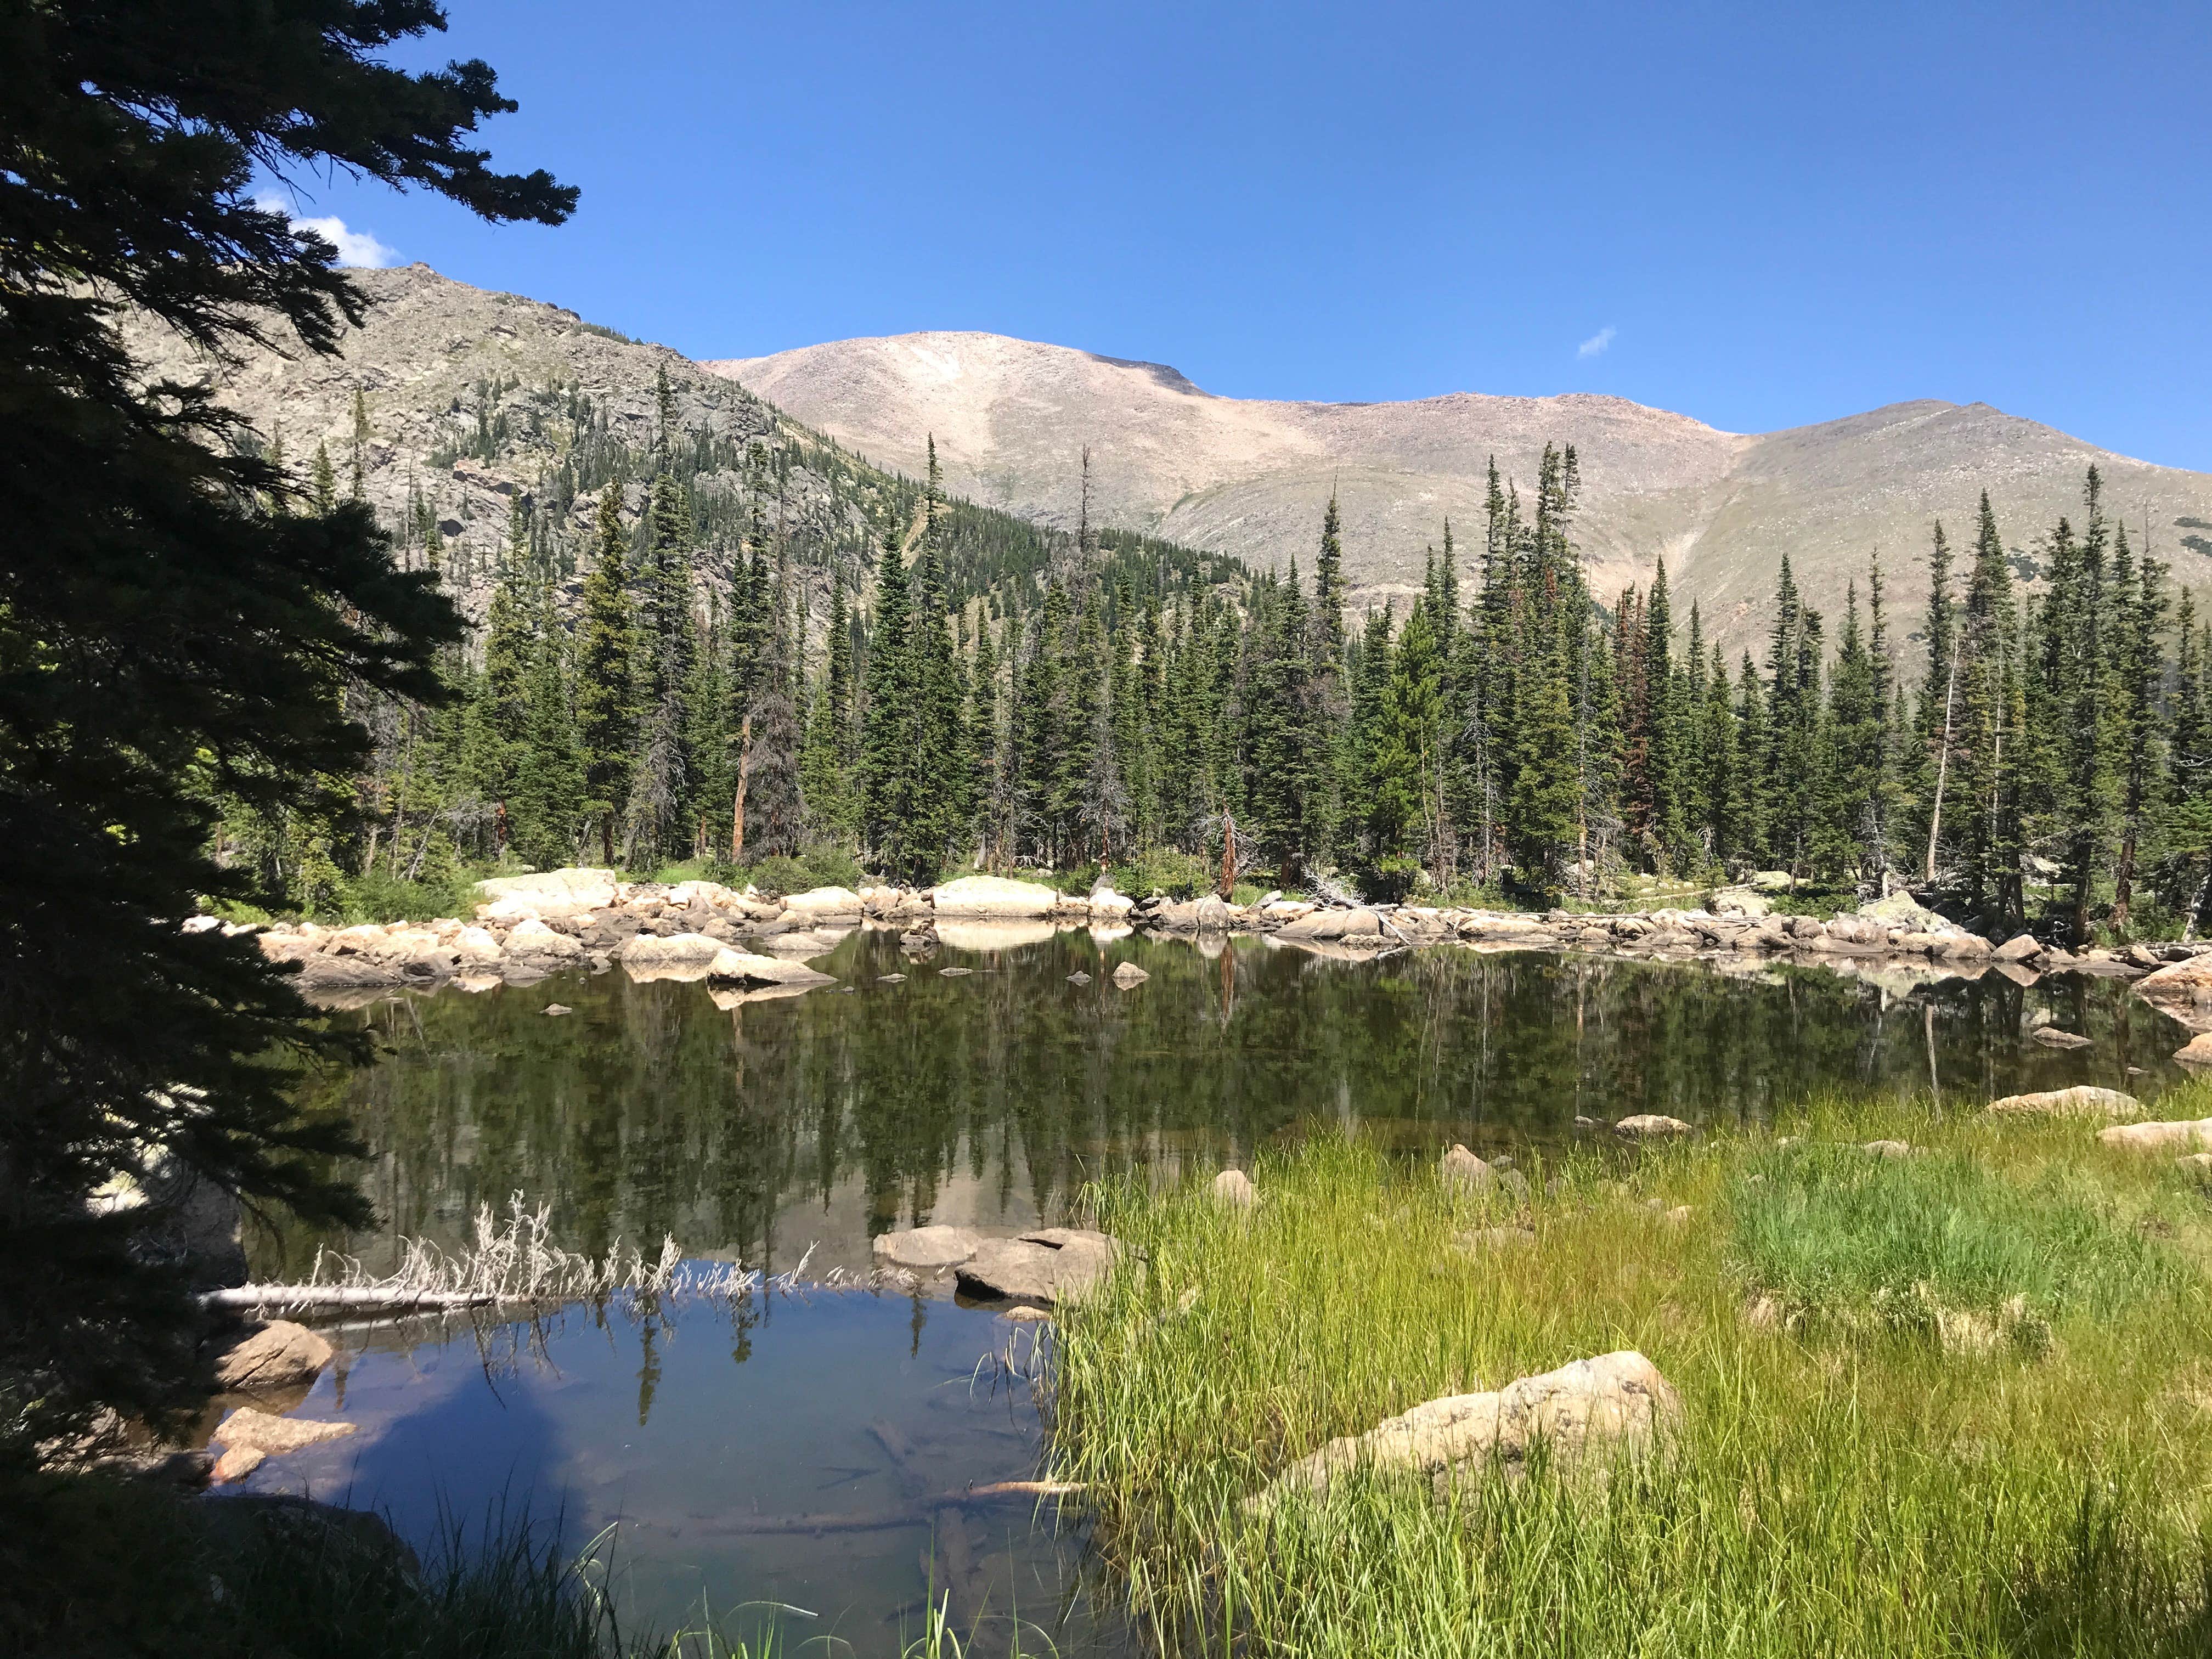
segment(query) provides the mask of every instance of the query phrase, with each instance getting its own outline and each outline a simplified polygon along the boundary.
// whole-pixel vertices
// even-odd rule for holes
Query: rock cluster
[[[2028,983],[2041,971],[2069,969],[2142,979],[2137,991],[2188,1025],[2212,1030],[2212,945],[2142,945],[2069,955],[2024,934],[1998,944],[1948,921],[1901,892],[1827,920],[1776,915],[1759,884],[1716,891],[1705,908],[1603,915],[1555,910],[1540,914],[1413,905],[1334,906],[1271,893],[1255,905],[1232,904],[1212,894],[1188,901],[1133,900],[1103,884],[1083,895],[1002,877],[968,876],[931,889],[830,887],[773,898],[696,879],[671,885],[625,881],[611,870],[577,868],[486,881],[472,919],[335,928],[282,924],[258,931],[260,946],[271,959],[300,963],[301,988],[325,1003],[373,1000],[396,988],[453,983],[471,990],[535,980],[561,970],[620,965],[635,979],[714,980],[732,988],[717,1000],[796,994],[830,978],[807,968],[859,926],[894,927],[908,955],[926,960],[940,945],[984,950],[1048,938],[1056,927],[1087,925],[1103,939],[1130,928],[1200,940],[1249,933],[1314,954],[1361,958],[1401,947],[1455,943],[1480,951],[1537,949],[1726,961],[1790,959],[1871,975],[1976,976],[1991,971]],[[1144,970],[1125,962],[1113,975],[1121,988],[1141,982]],[[2078,1040],[2052,1030],[2045,1042]]]

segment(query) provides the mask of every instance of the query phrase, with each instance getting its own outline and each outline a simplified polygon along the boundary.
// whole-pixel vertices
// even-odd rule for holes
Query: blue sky
[[[503,165],[549,167],[584,195],[568,227],[488,228],[441,201],[319,180],[303,209],[469,283],[526,293],[700,357],[751,356],[823,340],[933,328],[990,331],[1174,364],[1210,391],[1242,397],[1389,399],[1449,392],[1615,393],[1744,432],[1804,424],[1913,397],[1985,401],[2142,459],[2212,471],[2212,7],[2198,5],[1517,6],[784,3],[450,0],[453,28],[415,61],[482,55],[524,107],[486,132]]]

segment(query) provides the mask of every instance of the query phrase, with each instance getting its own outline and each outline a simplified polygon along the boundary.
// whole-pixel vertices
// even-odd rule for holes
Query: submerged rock
[[[2100,1116],[2112,1118],[2135,1115],[2144,1109],[2142,1101],[2117,1090],[2080,1085],[2068,1089],[2019,1094],[1991,1101],[1985,1110],[1998,1115],[2051,1115]]]
[[[937,1224],[878,1236],[872,1243],[872,1254],[879,1263],[918,1271],[938,1271],[954,1267],[972,1258],[985,1242],[980,1234],[969,1229]]]
[[[257,1392],[282,1390],[313,1382],[333,1356],[332,1346],[319,1334],[293,1322],[278,1320],[268,1322],[230,1346],[216,1362],[216,1379],[220,1388],[231,1392]]]
[[[249,1407],[241,1407],[228,1415],[215,1430],[211,1438],[228,1449],[251,1448],[271,1455],[286,1454],[314,1443],[353,1434],[358,1426],[353,1423],[304,1419],[276,1416]]]
[[[1547,1455],[1553,1469],[1568,1474],[1597,1459],[1644,1457],[1660,1434],[1680,1421],[1680,1400],[1655,1365],[1640,1352],[1622,1350],[1517,1380],[1499,1392],[1462,1395],[1434,1400],[1383,1422],[1364,1434],[1340,1438],[1287,1468],[1254,1504],[1265,1506],[1297,1492],[1321,1497],[1338,1480],[1358,1471],[1401,1470],[1429,1476],[1441,1498],[1462,1474],[1478,1474],[1486,1464],[1499,1464],[1509,1475],[1524,1475],[1533,1460]]]

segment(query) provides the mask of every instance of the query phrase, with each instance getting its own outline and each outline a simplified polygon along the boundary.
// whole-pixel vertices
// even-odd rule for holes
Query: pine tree
[[[2025,919],[2021,870],[2021,787],[2024,710],[2018,624],[2004,550],[1985,491],[1979,507],[1975,552],[1956,645],[1960,684],[1955,734],[1958,789],[1962,812],[1958,837],[1969,902],[1977,908],[1991,906],[1998,917],[2015,924]]]
[[[639,720],[627,814],[627,843],[630,860],[647,870],[684,851],[684,816],[693,785],[687,737],[690,723],[686,705],[696,648],[688,508],[672,477],[665,471],[655,478],[648,497],[645,550],[638,573],[636,705]]]
[[[897,523],[893,517],[887,524],[881,540],[866,672],[865,722],[860,761],[864,840],[886,872],[902,872],[918,867],[918,854],[912,836],[916,781],[912,735],[915,698],[912,665],[909,592]]]
[[[2117,694],[2112,739],[2119,759],[2119,845],[2114,871],[2113,927],[2124,933],[2131,927],[2135,885],[2141,852],[2148,827],[2159,815],[2158,788],[2164,773],[2165,714],[2160,702],[2166,670],[2162,641],[2167,604],[2163,589],[2164,568],[2146,546],[2139,564],[2133,563],[2124,526],[2117,532],[2113,589],[2117,603],[2114,676]]]
[[[337,506],[335,472],[329,454],[326,442],[319,440],[312,472],[311,502],[313,514],[318,518],[328,517]]]
[[[594,565],[583,586],[576,694],[578,735],[583,755],[584,811],[595,823],[603,863],[614,864],[617,820],[630,798],[636,729],[634,674],[635,626],[628,580],[628,540],[621,520],[621,484],[611,482],[599,497]]]
[[[797,855],[802,846],[806,813],[799,781],[800,735],[793,693],[795,650],[789,633],[788,563],[780,558],[773,585],[763,650],[744,726],[750,733],[741,788],[743,845],[733,848],[733,858],[755,860]]]
[[[574,857],[585,789],[571,690],[565,670],[563,642],[549,586],[540,588],[526,698],[526,715],[512,802],[514,846],[522,860],[539,869],[567,865]]]
[[[1826,781],[1826,805],[1825,834],[1819,848],[1819,862],[1832,872],[1853,869],[1865,876],[1880,869],[1879,825],[1881,812],[1883,736],[1887,714],[1877,686],[1874,659],[1862,634],[1856,582],[1848,585],[1844,620],[1831,685],[1828,746],[1832,771]]]
[[[1941,520],[1934,523],[1929,561],[1929,595],[1924,634],[1929,644],[1929,671],[1922,689],[1916,723],[1911,790],[1923,808],[1917,819],[1918,840],[1923,847],[1922,879],[1931,884],[1936,880],[1940,845],[1958,733],[1960,675],[1954,638],[1954,605],[1950,588],[1951,553]]]
[[[1445,803],[1446,733],[1442,653],[1438,649],[1430,601],[1425,598],[1413,606],[1391,653],[1388,676],[1383,684],[1373,748],[1374,819],[1379,852],[1390,855],[1413,851],[1436,880],[1442,881],[1451,860],[1451,830]]]
[[[831,602],[825,637],[825,668],[821,689],[811,702],[800,777],[811,834],[821,840],[848,845],[857,835],[848,739],[852,720],[853,665],[850,626],[842,566],[832,571]]]

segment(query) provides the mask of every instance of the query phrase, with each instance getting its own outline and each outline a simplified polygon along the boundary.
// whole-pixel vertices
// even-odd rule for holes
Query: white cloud
[[[1617,331],[1613,325],[1607,325],[1595,334],[1582,342],[1577,348],[1577,356],[1586,359],[1597,356],[1605,352],[1616,337]]]
[[[383,268],[397,264],[399,253],[368,231],[350,229],[339,216],[301,217],[282,198],[265,195],[256,198],[256,207],[285,213],[295,230],[313,231],[337,249],[337,262],[341,266],[360,268]]]

